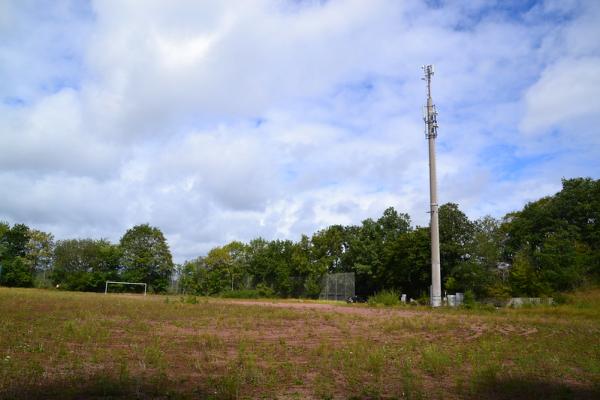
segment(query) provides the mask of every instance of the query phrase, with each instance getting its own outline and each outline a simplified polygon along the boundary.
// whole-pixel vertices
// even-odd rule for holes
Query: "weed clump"
[[[464,293],[463,304],[464,308],[469,309],[475,308],[476,302],[475,296],[472,290],[468,290]]]
[[[393,289],[389,290],[383,290],[368,298],[368,305],[377,305],[392,306],[401,304],[400,297],[400,292],[396,290]]]
[[[190,295],[186,296],[182,296],[180,297],[180,301],[181,303],[190,304],[198,304],[198,300],[196,296]]]
[[[427,345],[423,350],[421,355],[422,357],[422,369],[432,376],[441,376],[446,373],[448,369],[452,364],[452,360],[449,354],[439,347],[434,345]]]

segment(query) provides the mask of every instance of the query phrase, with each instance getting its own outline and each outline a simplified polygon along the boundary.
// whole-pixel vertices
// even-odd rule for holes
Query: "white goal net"
[[[147,291],[147,285],[146,283],[138,282],[129,282],[111,281],[106,281],[105,288],[105,294],[109,293],[108,292],[109,285],[134,285],[143,286],[144,288],[144,296],[146,295]]]

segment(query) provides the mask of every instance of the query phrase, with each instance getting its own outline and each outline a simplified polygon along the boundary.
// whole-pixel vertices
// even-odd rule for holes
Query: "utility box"
[[[456,293],[455,296],[455,302],[456,306],[460,306],[463,305],[464,301],[464,293]]]
[[[447,295],[447,298],[448,306],[453,307],[457,306],[456,305],[456,296],[454,295]]]

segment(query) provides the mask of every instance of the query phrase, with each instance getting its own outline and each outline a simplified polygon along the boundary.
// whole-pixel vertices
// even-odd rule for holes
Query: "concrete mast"
[[[437,307],[441,306],[441,284],[440,261],[439,230],[436,166],[435,144],[435,140],[437,136],[437,113],[431,97],[431,78],[434,73],[434,69],[432,65],[427,65],[422,67],[424,71],[425,75],[424,79],[427,83],[427,103],[425,112],[426,138],[428,139],[429,151],[430,194],[430,212],[431,258],[431,273],[432,279],[431,294],[431,307]]]

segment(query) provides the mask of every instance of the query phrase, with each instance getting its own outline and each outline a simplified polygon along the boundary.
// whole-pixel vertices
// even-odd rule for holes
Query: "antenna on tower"
[[[426,126],[426,138],[437,138],[437,130],[438,126],[437,121],[437,113],[436,108],[431,99],[431,79],[434,74],[434,66],[432,65],[421,66],[424,71],[425,75],[422,79],[427,82],[427,104],[424,108],[424,118]]]
[[[439,223],[438,212],[437,189],[436,165],[435,148],[435,140],[437,137],[437,112],[431,96],[431,79],[434,74],[434,69],[433,65],[426,65],[422,67],[424,74],[424,79],[427,83],[427,103],[424,111],[425,132],[429,147],[430,198],[430,219],[431,251],[431,268],[432,282],[430,294],[431,307],[437,307],[441,306],[441,284],[440,261],[439,234]]]

